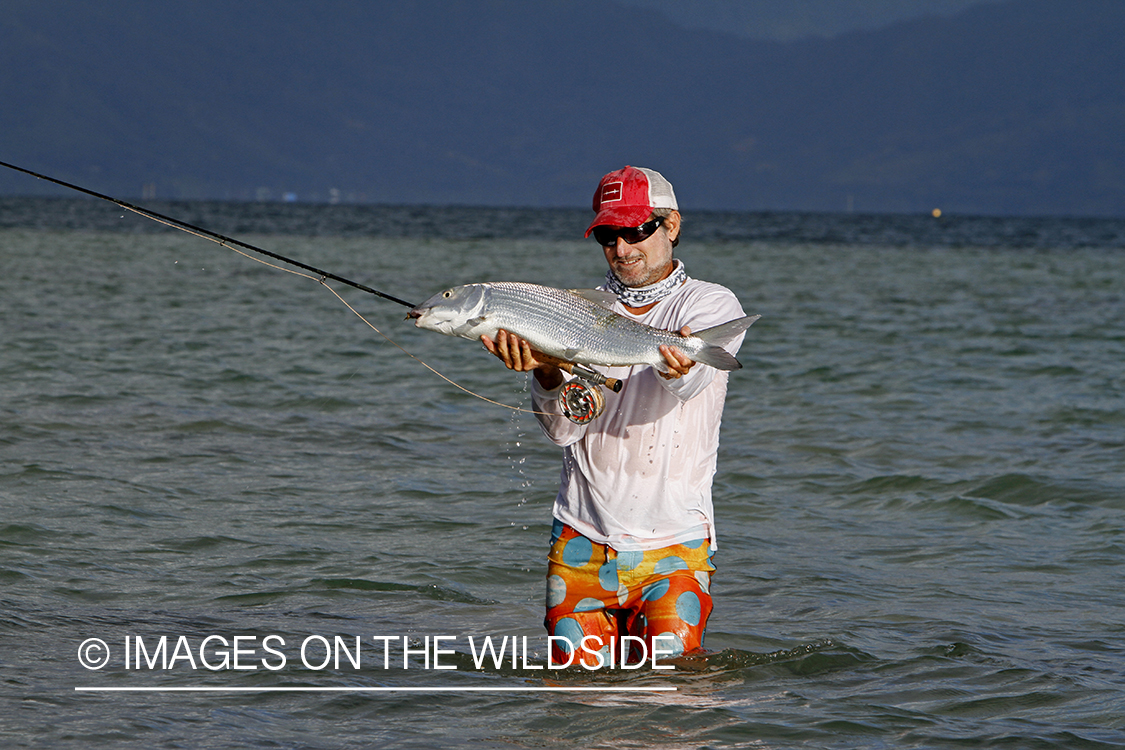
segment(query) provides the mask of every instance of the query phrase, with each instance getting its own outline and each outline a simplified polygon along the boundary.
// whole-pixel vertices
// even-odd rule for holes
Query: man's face
[[[673,267],[673,254],[672,239],[679,230],[679,213],[672,213],[650,237],[635,244],[630,244],[618,236],[615,245],[602,247],[611,270],[626,287],[641,287],[650,285],[662,280],[671,274]]]

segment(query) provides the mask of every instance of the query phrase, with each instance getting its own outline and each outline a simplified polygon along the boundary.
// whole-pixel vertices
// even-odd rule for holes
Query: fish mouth
[[[416,319],[421,317],[422,311],[418,308],[414,308],[407,314],[405,320]]]

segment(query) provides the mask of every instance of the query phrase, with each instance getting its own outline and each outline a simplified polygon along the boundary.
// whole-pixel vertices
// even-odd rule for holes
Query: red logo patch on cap
[[[602,186],[600,203],[602,204],[609,202],[620,201],[623,196],[623,182],[608,183]]]

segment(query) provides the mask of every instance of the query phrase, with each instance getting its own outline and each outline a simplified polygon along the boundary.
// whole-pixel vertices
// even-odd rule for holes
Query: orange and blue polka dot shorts
[[[596,636],[595,645],[604,644],[608,653],[610,640],[626,635],[640,637],[649,645],[656,636],[659,647],[669,656],[677,656],[701,649],[707,621],[712,609],[710,590],[711,575],[715,571],[709,539],[702,538],[653,550],[639,551],[618,551],[608,545],[596,543],[555,519],[548,561],[545,625],[549,635],[563,637],[551,639],[552,659],[555,663],[569,663],[575,654],[567,646],[580,643],[586,636]],[[634,653],[632,661],[646,657]]]

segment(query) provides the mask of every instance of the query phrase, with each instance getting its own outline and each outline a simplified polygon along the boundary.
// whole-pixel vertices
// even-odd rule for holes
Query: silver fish
[[[536,350],[560,359],[586,365],[621,366],[648,364],[662,372],[669,370],[659,350],[660,345],[676,346],[692,359],[722,370],[740,369],[743,365],[722,346],[747,329],[760,315],[742,317],[684,337],[678,333],[648,326],[618,314],[607,308],[617,299],[613,293],[596,290],[565,290],[519,282],[494,282],[458,286],[437,294],[411,310],[407,318],[413,318],[417,327],[473,340],[483,335],[494,338],[501,328],[524,339]]]

